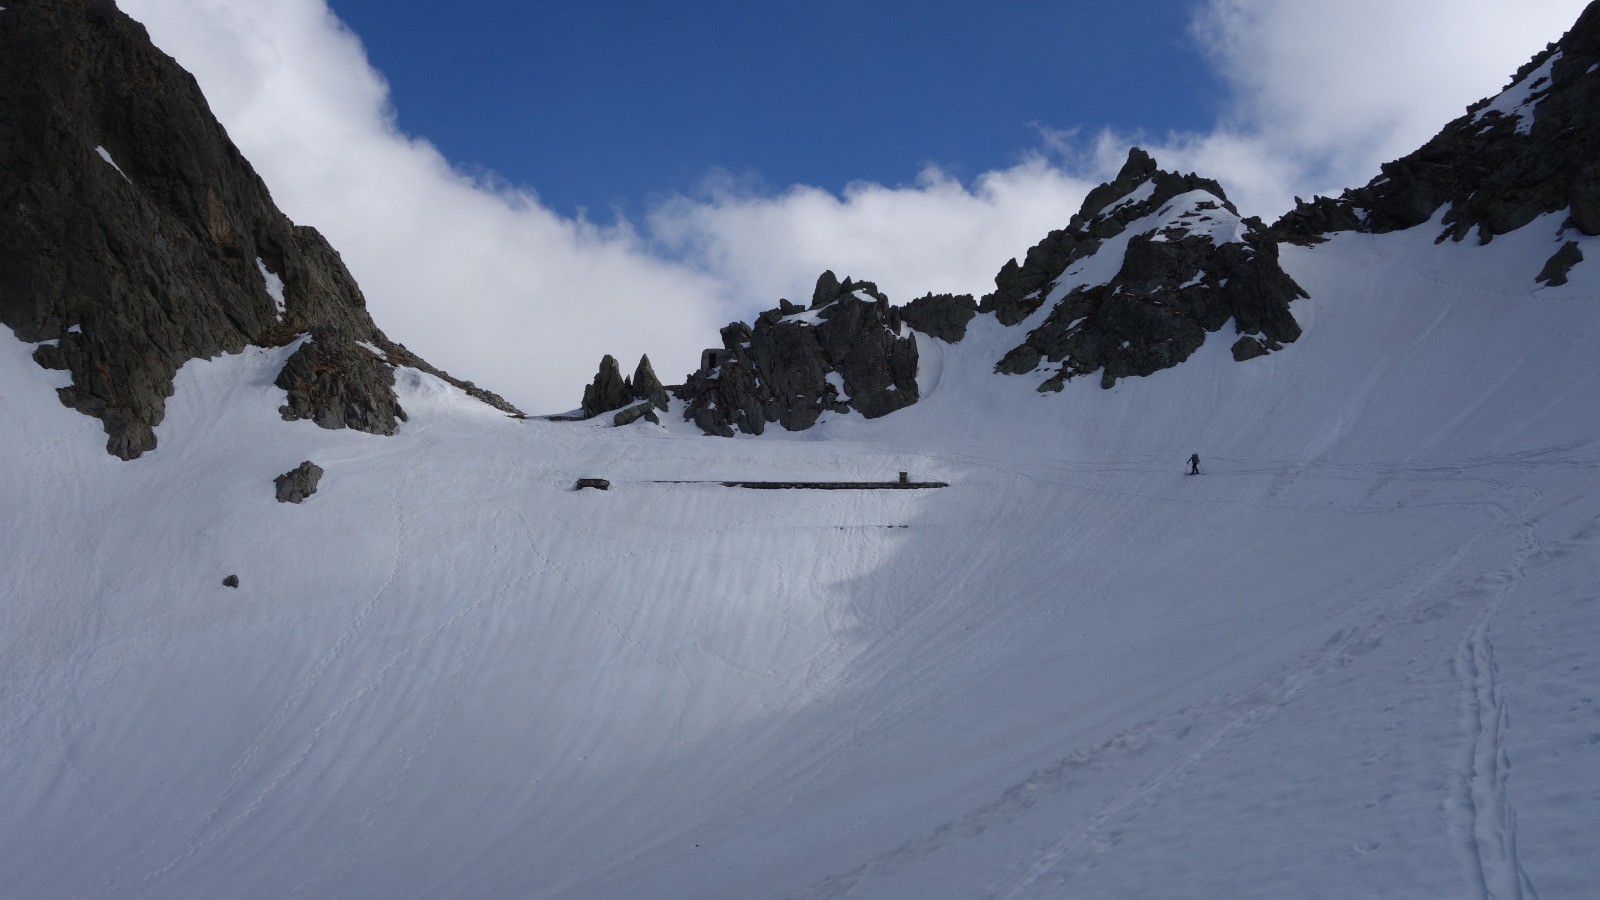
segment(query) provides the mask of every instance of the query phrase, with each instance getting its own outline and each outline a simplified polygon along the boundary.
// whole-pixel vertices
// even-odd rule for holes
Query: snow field
[[[0,894],[48,897],[986,897],[1581,896],[1600,876],[1588,848],[1600,829],[1600,680],[1591,637],[1600,625],[1600,409],[1595,406],[1600,299],[1582,264],[1566,288],[1532,290],[1560,219],[1546,219],[1484,247],[1431,243],[1436,227],[1283,250],[1285,265],[1312,296],[1293,307],[1306,335],[1282,353],[1236,365],[1217,334],[1185,365],[1104,391],[1086,379],[1053,396],[990,369],[1037,321],[1006,329],[980,318],[958,346],[921,337],[923,402],[877,421],[840,415],[805,433],[708,440],[683,423],[619,429],[507,419],[421,373],[401,372],[408,423],[391,439],[279,422],[273,379],[288,347],[187,365],[152,454],[128,464],[105,455],[99,423],[61,407],[25,344],[0,340],[0,460],[8,588],[0,623]],[[668,479],[887,479],[899,471],[952,483],[940,491],[744,491]],[[318,494],[299,507],[274,503],[270,479],[308,457],[328,470]],[[570,490],[578,476],[610,478],[611,492]],[[1201,453],[1204,477],[1181,476],[1189,452]]]

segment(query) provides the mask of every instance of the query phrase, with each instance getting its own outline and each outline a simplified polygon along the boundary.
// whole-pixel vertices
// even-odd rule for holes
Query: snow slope
[[[1105,390],[1083,379],[1050,396],[990,368],[1036,321],[1004,329],[985,316],[953,347],[920,335],[924,400],[885,419],[837,416],[804,433],[712,440],[681,424],[616,428],[507,419],[418,372],[400,379],[409,422],[391,439],[280,422],[273,379],[287,348],[193,363],[182,370],[156,452],[129,463],[105,455],[99,423],[60,406],[25,344],[0,339],[0,500],[7,511],[0,551],[0,895],[23,897],[1534,897],[1589,897],[1600,878],[1600,653],[1600,277],[1580,263],[1566,287],[1533,289],[1561,218],[1548,217],[1486,246],[1431,243],[1438,226],[1282,249],[1285,268],[1312,296],[1293,307],[1306,334],[1286,351],[1238,365],[1218,334],[1184,365]],[[892,479],[898,470],[951,483],[944,491],[748,492],[672,479]],[[305,458],[326,468],[320,492],[299,507],[275,503],[270,481]],[[610,478],[610,492],[570,490],[578,476]],[[1188,453],[1200,452],[1205,476],[1182,476]]]

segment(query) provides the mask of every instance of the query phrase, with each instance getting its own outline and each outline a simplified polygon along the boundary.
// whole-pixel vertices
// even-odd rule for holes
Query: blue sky
[[[199,82],[218,117],[290,217],[324,232],[355,275],[381,328],[440,367],[493,388],[534,413],[572,409],[605,352],[630,364],[645,352],[669,384],[691,371],[722,325],[810,292],[821,270],[874,281],[897,303],[930,291],[983,294],[1005,262],[1069,220],[1088,191],[1114,173],[1133,143],[1150,150],[1163,167],[1217,178],[1244,213],[1274,218],[1301,197],[1367,182],[1383,162],[1412,151],[1475,100],[1497,93],[1521,64],[1573,23],[1586,0],[1146,0],[1131,3],[953,2],[550,3],[329,0],[118,0]]]
[[[911,181],[928,162],[964,179],[1010,164],[1040,140],[1036,124],[1062,130],[1087,124],[1127,131],[1201,131],[1215,122],[1223,89],[1189,27],[1196,4],[1183,0],[1101,3],[1022,0],[991,4],[939,0],[917,4],[828,0],[787,3],[713,2],[648,3],[601,0],[583,3],[463,2],[447,6],[418,0],[332,0],[331,7],[360,37],[374,66],[387,77],[401,129],[426,136],[454,163],[534,187],[549,206],[569,216],[582,206],[603,219],[614,204],[636,214],[654,193],[691,191],[711,169],[722,169],[778,187],[801,182],[837,192],[858,178],[888,184]]]

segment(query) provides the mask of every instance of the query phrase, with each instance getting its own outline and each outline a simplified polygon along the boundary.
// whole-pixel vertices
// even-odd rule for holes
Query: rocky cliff
[[[818,279],[809,308],[781,300],[778,307],[759,314],[753,327],[738,321],[721,329],[722,347],[704,352],[701,366],[676,393],[686,404],[684,415],[708,434],[731,436],[735,430],[760,435],[771,422],[790,430],[802,430],[816,423],[824,412],[855,410],[872,419],[917,402],[917,342],[903,326],[898,309],[871,282],[841,281],[829,270]]]
[[[6,0],[0,19],[0,319],[22,340],[38,343],[38,363],[71,372],[74,383],[61,391],[61,401],[104,422],[110,452],[127,460],[153,449],[175,373],[188,360],[239,351],[247,345],[282,345],[313,332],[278,381],[288,391],[285,418],[309,418],[321,425],[390,433],[403,415],[394,397],[392,368],[400,364],[446,376],[385,337],[368,315],[363,296],[336,252],[314,228],[295,225],[274,206],[267,189],[213,116],[194,78],[151,44],[144,28],[120,12],[112,0]],[[492,393],[449,379],[480,399],[512,414],[515,409]]]
[[[1279,267],[1277,245],[1259,220],[1242,218],[1215,180],[1161,171],[1149,155],[1135,147],[1116,179],[1093,190],[1065,228],[1051,232],[1019,261],[1008,261],[995,277],[996,289],[976,303],[970,295],[930,294],[896,307],[874,284],[823,273],[806,308],[783,300],[748,324],[735,321],[721,330],[721,346],[704,352],[701,367],[673,391],[684,403],[683,416],[711,435],[761,434],[770,423],[792,431],[810,428],[827,412],[882,416],[919,401],[917,378],[920,338],[960,343],[975,315],[991,315],[1004,326],[1032,325],[994,368],[1000,374],[1041,376],[1040,391],[1058,391],[1072,378],[1097,374],[1102,387],[1179,364],[1200,347],[1208,335],[1234,324],[1233,356],[1240,362],[1281,349],[1302,333],[1289,308],[1305,292]],[[609,356],[583,397],[586,418],[638,399]]]
[[[1011,260],[996,277],[996,291],[985,297],[979,309],[1012,326],[1048,309],[1023,341],[996,364],[996,371],[1009,374],[1049,373],[1039,389],[1055,392],[1073,378],[1098,374],[1101,386],[1110,388],[1119,378],[1148,375],[1181,363],[1203,344],[1206,336],[1232,323],[1238,336],[1232,355],[1240,362],[1276,350],[1299,337],[1301,330],[1290,311],[1290,303],[1305,293],[1279,266],[1277,247],[1258,218],[1243,219],[1214,180],[1161,171],[1149,155],[1134,147],[1116,179],[1093,190],[1065,229],[1054,232],[1028,252],[1024,265]]]
[[[1502,93],[1473,105],[1415,153],[1384,165],[1379,176],[1364,187],[1348,190],[1338,197],[1298,203],[1273,229],[1284,240],[1308,241],[1338,231],[1388,232],[1423,225],[1444,209],[1439,238],[1459,241],[1475,233],[1482,244],[1526,225],[1543,214],[1568,212],[1559,229],[1600,236],[1600,117],[1593,114],[1600,105],[1600,4],[1590,4],[1569,32],[1520,69]],[[1582,256],[1564,244],[1541,275],[1540,281],[1561,278]]]

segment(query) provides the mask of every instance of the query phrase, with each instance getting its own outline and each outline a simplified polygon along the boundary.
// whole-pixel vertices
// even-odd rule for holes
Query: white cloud
[[[657,208],[647,220],[651,232],[663,245],[724,282],[731,295],[766,308],[780,296],[809,303],[812,286],[823,269],[876,282],[894,301],[903,302],[928,292],[983,293],[993,289],[993,276],[1005,260],[1021,254],[1050,230],[1063,226],[1095,183],[1071,175],[1035,154],[1011,168],[985,173],[967,187],[936,168],[925,168],[913,185],[894,187],[862,182],[849,185],[841,197],[813,187],[795,186],[773,197],[741,189],[725,177],[713,180],[697,198],[679,196]]]
[[[527,193],[456,172],[430,144],[397,132],[384,79],[370,67],[360,44],[318,0],[121,0],[125,10],[148,25],[155,41],[196,74],[217,114],[293,219],[323,229],[359,279],[380,327],[436,364],[493,388],[534,412],[572,407],[601,353],[614,352],[626,365],[646,350],[669,382],[689,369],[723,323],[773,305],[779,295],[804,302],[821,269],[874,280],[897,301],[931,290],[982,293],[998,267],[1071,217],[1088,187],[1115,171],[1131,142],[1149,148],[1164,167],[1217,177],[1244,211],[1272,217],[1288,206],[1290,198],[1366,182],[1381,162],[1414,149],[1473,100],[1497,92],[1513,71],[1575,20],[1583,0],[1209,0],[1196,6],[1195,32],[1233,92],[1227,117],[1207,134],[1094,134],[1094,123],[1057,123],[1090,130],[1087,142],[1046,131],[1039,149],[966,185],[931,167],[903,186],[854,183],[840,196],[801,184],[770,194],[713,174],[697,192],[664,201],[638,225],[603,226],[559,217]]]

